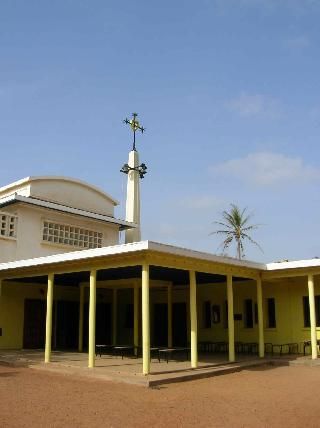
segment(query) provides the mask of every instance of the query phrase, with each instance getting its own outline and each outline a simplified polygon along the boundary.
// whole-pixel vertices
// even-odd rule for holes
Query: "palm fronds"
[[[231,207],[229,211],[225,210],[222,213],[222,221],[214,221],[213,223],[223,228],[211,232],[210,235],[216,234],[221,235],[225,235],[225,238],[222,242],[219,247],[222,247],[224,251],[228,250],[231,244],[235,242],[237,249],[237,257],[241,260],[244,256],[244,241],[247,240],[255,245],[263,252],[261,246],[249,236],[248,232],[257,229],[261,224],[251,224],[249,223],[253,215],[252,214],[247,214],[247,207],[241,210],[236,204],[230,204]]]

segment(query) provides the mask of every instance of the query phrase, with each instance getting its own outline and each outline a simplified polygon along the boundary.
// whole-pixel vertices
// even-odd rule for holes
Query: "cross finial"
[[[138,120],[137,119],[138,114],[136,113],[132,113],[132,119],[129,120],[127,117],[122,123],[129,124],[133,132],[133,151],[136,151],[136,133],[139,129],[140,130],[142,134],[146,129],[142,126],[140,124]]]

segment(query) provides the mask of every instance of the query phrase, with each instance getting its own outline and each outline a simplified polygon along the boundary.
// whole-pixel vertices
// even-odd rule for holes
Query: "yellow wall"
[[[310,340],[310,328],[304,328],[303,307],[303,296],[308,296],[307,277],[300,277],[296,278],[284,279],[271,282],[263,282],[264,328],[264,338],[266,343],[270,343],[277,344],[295,342],[299,343],[300,352],[304,351],[301,342],[306,340]],[[214,341],[227,340],[228,335],[225,317],[226,285],[227,284],[204,285],[198,285],[198,313],[199,341]],[[244,303],[245,299],[252,299],[253,305],[257,302],[255,281],[250,281],[246,282],[233,282],[234,298],[234,313],[244,315]],[[212,304],[219,304],[221,312],[221,322],[218,324],[212,324],[211,328],[203,328],[203,303],[209,300]],[[253,328],[245,328],[244,319],[240,321],[235,321],[235,340],[245,342],[258,342],[258,325],[254,323]],[[267,298],[274,298],[276,309],[276,328],[267,328]],[[320,295],[320,283],[319,278],[315,278],[315,295]],[[320,326],[317,330],[318,334],[318,339],[320,339]]]
[[[46,295],[47,289],[46,285],[38,284],[29,284],[9,283],[3,282],[0,299],[0,326],[2,329],[2,336],[0,336],[0,349],[20,349],[23,345],[23,331],[24,309],[24,299],[42,299],[46,300]],[[54,300],[62,299],[65,300],[79,300],[79,291],[76,287],[60,286],[54,286]]]
[[[265,330],[265,342],[276,344],[295,342],[300,343],[305,340],[310,340],[310,328],[304,328],[302,296],[308,296],[307,277],[300,277],[266,282],[262,283],[263,293]],[[2,332],[0,339],[0,349],[22,348],[23,338],[24,299],[46,299],[46,285],[36,284],[24,284],[3,282],[0,300],[0,325]],[[215,284],[197,285],[198,326],[198,341],[228,341],[228,334],[225,317],[226,283]],[[133,329],[124,328],[124,320],[126,304],[133,303],[133,293],[131,288],[124,288],[118,292],[118,343],[133,343]],[[253,280],[245,282],[234,282],[233,286],[234,294],[234,313],[244,315],[244,299],[253,299],[253,306],[256,302],[256,284]],[[258,342],[258,326],[254,323],[254,328],[244,328],[244,319],[235,322],[235,340],[245,342]],[[212,324],[210,328],[204,328],[203,319],[203,304],[206,301],[220,306],[221,321],[217,324]],[[160,288],[152,287],[150,292],[151,330],[151,339],[153,334],[153,304],[167,302],[167,291],[166,284]],[[70,286],[54,286],[54,299],[79,301],[79,288]],[[276,308],[276,321],[277,325],[275,329],[266,329],[266,300],[269,296],[275,298]],[[173,287],[173,302],[185,302],[189,313],[189,287]],[[100,298],[107,302],[112,302],[112,294],[110,290],[97,289],[98,303]],[[315,277],[315,295],[320,295],[320,278]],[[141,337],[141,315],[140,313],[139,328],[139,334]],[[188,339],[190,335],[190,324],[188,320]],[[86,289],[85,300],[88,301],[88,293]],[[320,340],[320,328],[318,328],[318,337]],[[304,351],[301,344],[300,351]]]

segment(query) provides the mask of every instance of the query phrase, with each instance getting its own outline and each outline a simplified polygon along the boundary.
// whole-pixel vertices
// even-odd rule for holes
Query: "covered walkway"
[[[167,295],[166,333],[167,337],[167,345],[170,349],[173,345],[173,291],[177,286],[185,289],[186,318],[184,330],[181,335],[185,336],[185,343],[179,345],[190,347],[190,366],[195,370],[198,366],[198,327],[197,286],[202,283],[226,283],[227,306],[228,358],[229,362],[235,362],[235,342],[233,282],[244,280],[250,280],[256,289],[259,324],[257,343],[260,357],[264,358],[263,312],[260,270],[263,266],[252,262],[233,260],[231,266],[230,259],[145,241],[137,243],[57,255],[23,261],[12,262],[0,266],[0,273],[3,282],[20,281],[24,284],[31,283],[39,283],[47,286],[45,333],[45,347],[44,362],[51,362],[53,330],[53,307],[54,297],[57,287],[67,285],[76,287],[79,291],[79,351],[83,351],[83,331],[86,321],[84,317],[84,290],[87,286],[89,290],[88,303],[88,367],[93,368],[98,360],[95,358],[97,289],[110,287],[114,290],[113,305],[113,323],[112,342],[116,345],[117,333],[117,308],[115,304],[117,290],[123,286],[133,289],[133,346],[142,348],[142,374],[147,375],[151,372],[150,361],[150,326],[150,288],[155,287],[165,288]]]
[[[152,371],[146,376],[142,375],[141,369],[143,363],[142,358],[126,358],[107,356],[97,357],[94,370],[87,367],[87,354],[75,352],[67,352],[53,351],[51,357],[51,362],[49,365],[44,363],[44,352],[39,350],[12,350],[10,351],[0,351],[0,364],[6,364],[15,367],[23,366],[41,370],[47,370],[68,375],[76,375],[82,377],[128,383],[151,387],[164,384],[180,382],[207,377],[211,377],[256,367],[262,365],[272,365],[278,362],[278,358],[272,359],[259,359],[253,356],[240,357],[236,363],[229,363],[227,355],[216,356],[210,355],[201,355],[199,359],[197,369],[191,369],[189,361],[169,361],[169,363],[162,361],[152,360]],[[283,358],[281,363],[285,363],[287,359]]]
[[[206,366],[230,363],[242,364],[240,354],[236,356],[237,341],[256,344],[256,359],[263,361],[265,350],[265,333],[272,337],[272,344],[290,343],[291,332],[285,332],[278,340],[276,325],[265,326],[263,294],[267,289],[277,290],[288,286],[282,284],[283,278],[303,277],[298,286],[308,290],[309,298],[303,300],[309,310],[310,346],[313,360],[317,358],[317,344],[315,306],[314,277],[320,273],[320,266],[317,260],[311,268],[302,263],[266,265],[203,253],[147,241],[135,243],[75,252],[0,264],[0,278],[1,302],[7,324],[3,324],[1,341],[9,348],[18,348],[8,341],[17,333],[16,341],[23,348],[22,331],[25,326],[25,315],[26,289],[33,287],[33,293],[43,305],[42,311],[43,317],[34,327],[35,332],[43,331],[43,345],[44,355],[44,363],[61,364],[64,358],[76,368],[87,366],[91,370],[97,365],[110,373],[116,370],[124,376],[152,375],[183,370],[206,370]],[[185,347],[189,349],[190,361],[163,363],[151,358],[150,349],[154,347]],[[130,358],[96,357],[95,352],[97,344],[104,345],[130,345],[141,350],[141,359]],[[228,354],[223,357],[210,356],[208,360],[199,359],[197,343],[207,341],[223,341]],[[109,339],[97,339],[100,322],[98,311],[99,300],[108,299],[110,306],[109,319],[104,319],[110,330]],[[202,317],[208,315],[199,304],[198,297],[202,292],[201,305],[206,302],[208,294],[202,293],[204,287],[209,292],[209,327],[216,321],[219,326],[216,337],[212,335],[212,329],[205,330],[205,326],[201,325],[201,337],[198,333]],[[64,339],[58,332],[67,331],[69,327],[73,329],[72,347],[80,353],[56,353],[51,350],[63,348]],[[243,284],[252,298],[244,301],[250,309],[251,318],[246,319],[243,307],[243,297],[236,298]],[[287,302],[288,295],[283,293],[285,311],[282,326],[290,327],[290,306]],[[60,313],[65,324],[59,324],[59,304],[63,295],[68,295],[74,310],[71,317],[70,306],[60,306]],[[130,307],[119,306],[119,296],[122,289],[129,290]],[[119,322],[125,320],[128,335],[119,337]],[[175,321],[174,303],[184,304]],[[158,313],[159,319],[156,323],[155,304],[162,304],[162,309]],[[218,288],[220,292],[218,309],[210,301],[218,298]],[[152,294],[157,294],[157,300],[152,299]],[[251,329],[246,327],[245,323],[251,324]]]

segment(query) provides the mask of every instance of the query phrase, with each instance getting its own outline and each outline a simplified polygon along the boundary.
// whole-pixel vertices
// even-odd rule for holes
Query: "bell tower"
[[[126,211],[126,221],[135,223],[137,227],[125,231],[125,243],[137,242],[141,240],[140,207],[140,179],[143,179],[145,174],[147,173],[147,166],[143,163],[139,164],[139,155],[136,149],[136,132],[139,131],[144,134],[145,129],[139,122],[137,119],[138,114],[133,112],[131,120],[126,118],[123,122],[129,125],[133,133],[133,147],[129,154],[128,163],[124,164],[120,171],[128,175],[127,182]]]

